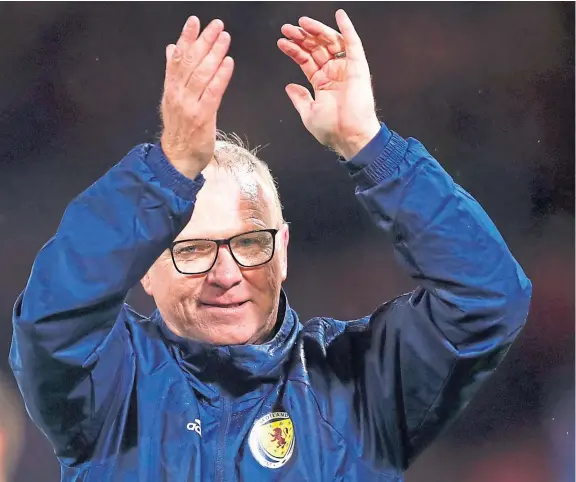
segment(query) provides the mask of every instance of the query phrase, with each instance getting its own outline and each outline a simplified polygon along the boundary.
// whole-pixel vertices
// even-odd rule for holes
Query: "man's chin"
[[[262,343],[260,340],[264,338],[260,330],[251,330],[248,334],[245,329],[231,327],[230,331],[223,326],[219,333],[212,333],[208,342],[213,345],[218,346],[249,345]]]
[[[207,319],[212,329],[206,341],[211,344],[220,346],[237,345],[256,345],[265,343],[272,338],[274,326],[269,326],[269,324],[262,325],[262,322],[255,319],[246,319],[240,324],[236,321],[228,323],[229,319],[221,318],[219,319]]]

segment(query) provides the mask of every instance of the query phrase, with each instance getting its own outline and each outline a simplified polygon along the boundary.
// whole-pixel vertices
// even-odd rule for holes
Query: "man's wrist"
[[[167,149],[165,145],[161,139],[160,143],[160,147],[165,157],[170,163],[180,174],[186,177],[191,180],[194,180],[201,172],[200,163],[191,161],[190,159],[181,158],[174,153]]]
[[[149,168],[162,185],[172,190],[175,194],[183,199],[190,201],[194,201],[199,190],[203,185],[204,179],[201,174],[192,179],[184,175],[177,169],[174,166],[166,156],[163,150],[159,144],[154,145],[148,144],[146,147],[146,154],[144,159]]]
[[[375,118],[374,121],[370,123],[358,133],[345,139],[338,147],[337,152],[348,161],[357,155],[379,132],[381,128],[380,122]]]

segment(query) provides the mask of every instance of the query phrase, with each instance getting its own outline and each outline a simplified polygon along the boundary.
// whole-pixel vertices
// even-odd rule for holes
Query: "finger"
[[[362,64],[367,64],[365,55],[361,40],[356,31],[350,19],[344,10],[340,9],[336,13],[336,21],[341,32],[344,40],[346,55],[347,60],[352,64],[356,64],[357,68]]]
[[[302,29],[290,24],[284,24],[281,28],[282,34],[294,41],[304,41],[307,36],[306,32]]]
[[[193,44],[197,39],[198,35],[200,31],[200,22],[197,16],[190,16],[184,26],[181,34],[176,44],[181,51],[183,51],[189,46]]]
[[[305,123],[313,104],[313,99],[309,91],[304,87],[300,85],[296,84],[288,84],[285,89],[289,97],[304,123]]]
[[[166,79],[170,78],[173,76],[174,72],[174,68],[176,64],[173,60],[173,57],[176,46],[175,44],[169,44],[166,48]]]
[[[200,30],[200,22],[198,18],[194,16],[190,16],[184,26],[180,36],[176,43],[176,47],[172,52],[171,58],[175,61],[171,65],[171,69],[172,78],[174,79],[179,66],[179,62],[184,54],[190,47],[197,38]],[[167,70],[168,72],[168,65]]]
[[[201,111],[212,112],[216,113],[220,106],[222,99],[231,79],[234,68],[234,60],[230,57],[225,57],[219,67],[217,71],[205,89],[199,101],[199,106]]]
[[[299,24],[304,31],[310,35],[314,36],[321,40],[329,52],[333,54],[340,52],[344,50],[344,40],[342,35],[337,31],[314,19],[307,17],[301,17],[299,20]]]
[[[164,83],[164,87],[165,91],[169,89],[171,85],[175,83],[177,71],[179,66],[179,62],[178,59],[175,59],[176,51],[177,48],[175,44],[169,44],[166,48],[166,71]]]
[[[192,73],[186,85],[188,91],[196,94],[199,99],[211,80],[218,70],[222,62],[228,51],[230,44],[230,34],[227,32],[221,32],[218,37],[212,48],[197,67]]]
[[[295,43],[283,38],[278,40],[277,44],[279,49],[299,65],[308,80],[310,81],[312,77],[320,68],[314,59],[311,54]]]
[[[303,29],[289,24],[287,24],[282,27],[282,32],[293,42],[298,45],[304,50],[309,52],[320,68],[327,62],[333,58],[332,54],[327,49],[323,40],[308,33]]]
[[[194,70],[209,52],[223,30],[224,26],[222,20],[216,19],[211,22],[204,30],[193,44],[184,52],[178,69],[176,74],[177,80],[186,84],[191,75]],[[175,53],[179,52],[177,48]]]
[[[169,44],[166,48],[166,60],[169,61],[170,61],[176,48],[176,45],[174,44]]]
[[[290,24],[286,24],[281,27],[281,32],[289,39],[298,44],[306,50],[311,51],[318,47],[318,46],[322,45],[322,41],[314,36],[309,34],[303,29],[299,27]]]

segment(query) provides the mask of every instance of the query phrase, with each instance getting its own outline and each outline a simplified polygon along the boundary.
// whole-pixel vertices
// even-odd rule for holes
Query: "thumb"
[[[309,91],[304,87],[300,85],[296,84],[290,84],[286,86],[286,92],[293,104],[295,108],[298,112],[303,120],[308,117],[313,101],[313,99]]]
[[[172,59],[174,52],[176,48],[176,45],[172,44],[171,44],[166,47],[166,58],[168,61]]]

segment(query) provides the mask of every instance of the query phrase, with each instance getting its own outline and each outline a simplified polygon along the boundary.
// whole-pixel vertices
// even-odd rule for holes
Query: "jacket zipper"
[[[216,459],[215,478],[215,482],[223,482],[224,478],[224,465],[226,446],[226,439],[231,419],[231,405],[230,401],[227,397],[223,397],[223,410],[221,428]]]

